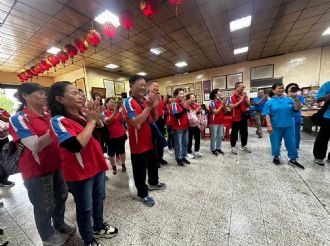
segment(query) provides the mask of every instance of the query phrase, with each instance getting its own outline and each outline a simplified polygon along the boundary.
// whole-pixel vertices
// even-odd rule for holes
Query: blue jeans
[[[223,134],[223,125],[221,124],[213,124],[209,126],[211,134],[210,149],[211,151],[220,150],[221,148],[221,142]]]
[[[166,125],[166,126],[168,137],[167,144],[168,142],[168,148],[170,151],[173,147],[174,149],[174,142],[173,135],[173,131],[171,126]]]
[[[85,243],[88,244],[94,240],[93,230],[91,222],[91,218],[93,218],[94,226],[94,230],[101,230],[103,223],[103,205],[105,197],[105,171],[103,171],[91,178],[79,181],[73,181],[67,182],[68,187],[69,191],[73,195],[76,206],[76,212],[77,222],[80,234]]]
[[[27,190],[29,199],[33,206],[34,212],[34,216],[35,222],[37,229],[42,241],[44,241],[53,234],[55,230],[61,227],[64,223],[65,203],[67,199],[68,194],[67,187],[63,179],[62,172],[58,170],[54,172],[47,175],[34,177],[30,179],[24,180],[24,184]]]
[[[296,160],[298,157],[298,153],[296,148],[295,131],[295,127],[293,126],[291,127],[273,127],[273,131],[270,135],[271,146],[272,150],[272,154],[275,158],[276,157],[280,156],[280,149],[282,138],[284,138],[284,140],[285,146],[288,152],[288,156],[290,160]]]
[[[295,134],[296,144],[296,148],[298,149],[300,145],[300,135],[301,123],[295,123]]]
[[[181,160],[185,158],[186,158],[187,154],[188,142],[188,129],[183,129],[185,130],[174,130],[174,140],[175,144],[174,145],[175,155],[175,159],[177,160]]]

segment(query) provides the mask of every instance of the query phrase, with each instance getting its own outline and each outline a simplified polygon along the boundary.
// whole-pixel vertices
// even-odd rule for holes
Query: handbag
[[[194,127],[198,126],[198,122],[199,120],[196,113],[197,112],[189,111],[187,113],[189,125],[190,127]]]
[[[325,112],[330,104],[330,100],[326,102],[321,109],[320,109],[315,113],[311,116],[311,119],[312,123],[313,123],[318,126],[322,126],[324,119],[323,115],[324,115]]]
[[[4,170],[8,176],[14,174],[19,173],[18,166],[20,158],[22,155],[25,148],[25,146],[24,145],[20,143],[16,145],[14,141],[10,141],[3,146],[1,153],[1,165]]]
[[[164,148],[168,146],[167,140],[166,139],[161,132],[155,122],[149,119],[148,121],[152,131],[152,138],[154,142],[154,145],[160,148]]]

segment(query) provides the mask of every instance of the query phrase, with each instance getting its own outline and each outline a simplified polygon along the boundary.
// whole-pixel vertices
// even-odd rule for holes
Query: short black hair
[[[178,88],[174,90],[173,95],[175,97],[178,95],[180,91],[184,91],[184,89],[182,88]]]
[[[129,84],[131,85],[136,84],[134,83],[138,80],[144,79],[146,82],[146,78],[143,76],[139,75],[136,75],[132,76],[129,80]]]
[[[216,95],[220,89],[216,88],[217,89],[213,89],[210,94],[210,99],[213,100],[216,98]]]
[[[239,85],[240,84],[244,83],[242,82],[236,82],[235,84],[235,88],[236,90]]]
[[[186,95],[186,100],[189,100],[191,95],[194,95],[195,97],[197,96],[193,93],[190,93]]]
[[[290,92],[288,91],[290,87],[296,87],[298,91],[299,87],[298,84],[294,83],[290,83],[286,86],[285,91],[286,93]]]
[[[116,101],[116,98],[114,97],[109,97],[105,99],[105,104],[104,102],[105,106],[110,100],[112,100]]]

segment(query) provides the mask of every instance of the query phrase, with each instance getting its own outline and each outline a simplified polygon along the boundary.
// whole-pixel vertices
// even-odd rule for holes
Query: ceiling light
[[[230,30],[231,32],[244,28],[249,27],[251,24],[251,18],[253,17],[249,16],[245,16],[247,17],[244,17],[240,19],[235,20],[230,22]]]
[[[111,23],[112,24],[116,27],[120,26],[120,24],[119,17],[107,10],[96,16],[94,20],[99,23],[103,25],[103,24],[107,23]]]
[[[330,27],[328,27],[322,34],[322,36],[329,35],[330,33]]]
[[[183,62],[179,62],[174,65],[181,68],[182,67],[184,67],[188,65],[186,62],[182,61]]]
[[[148,74],[144,72],[140,72],[138,73],[137,74],[137,75],[144,76],[146,76]]]
[[[60,49],[56,47],[53,47],[49,49],[48,48],[47,52],[53,54],[57,54],[60,50]]]
[[[109,64],[104,67],[111,69],[115,69],[119,67],[118,65],[114,64]]]
[[[155,54],[156,55],[158,55],[164,52],[166,50],[160,47],[157,48],[151,48],[150,51],[151,52]]]
[[[237,54],[238,54],[247,52],[249,48],[247,47],[244,47],[236,49],[234,51],[235,56]]]

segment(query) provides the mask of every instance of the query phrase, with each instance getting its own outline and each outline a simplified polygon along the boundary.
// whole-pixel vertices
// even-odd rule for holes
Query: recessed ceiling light
[[[120,26],[120,24],[119,17],[114,14],[111,12],[107,10],[96,16],[94,20],[99,23],[103,25],[103,24],[107,23],[111,23],[112,24],[116,27]]]
[[[185,61],[181,61],[183,62],[179,62],[175,64],[175,66],[180,67],[184,67],[188,65]]]
[[[115,69],[119,67],[118,65],[114,64],[109,64],[104,67],[111,69]]]
[[[329,35],[330,33],[330,27],[328,27],[322,34],[322,36]]]
[[[56,47],[53,47],[49,49],[48,48],[47,52],[53,54],[57,54],[60,50],[60,49]]]
[[[242,18],[241,18],[230,22],[230,30],[231,32],[244,28],[249,27],[251,24],[251,18],[253,17],[249,16],[247,16]]]
[[[164,52],[166,50],[161,47],[157,47],[159,48],[151,48],[150,51],[151,52],[154,54],[158,55]]]
[[[247,52],[249,48],[247,47],[244,47],[236,49],[234,51],[235,56],[237,54],[238,54]]]
[[[144,72],[140,72],[138,73],[137,74],[137,75],[144,76],[146,76],[148,74]]]

